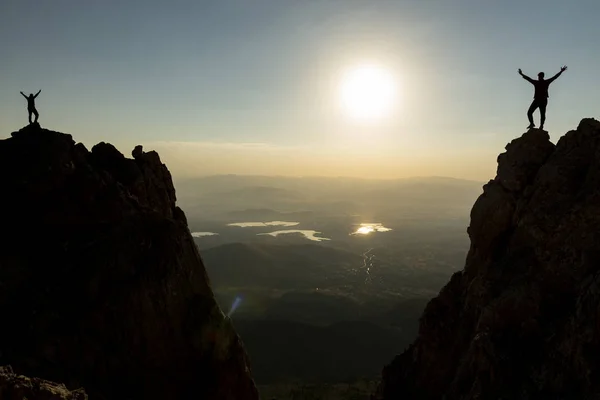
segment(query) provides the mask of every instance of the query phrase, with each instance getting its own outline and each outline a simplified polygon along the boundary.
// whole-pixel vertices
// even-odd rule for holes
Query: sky
[[[492,179],[495,173],[496,157],[508,142],[526,132],[526,112],[533,95],[533,87],[517,75],[518,67],[534,79],[540,70],[551,76],[566,64],[570,68],[551,85],[546,127],[554,143],[584,117],[598,117],[600,98],[600,55],[598,50],[600,2],[596,0],[411,0],[180,0],[160,1],[2,0],[0,10],[0,139],[27,124],[26,101],[18,94],[42,91],[36,101],[42,127],[70,134],[89,149],[99,141],[111,142],[128,157],[134,146],[141,143],[146,151],[156,150],[176,178],[227,173],[240,174],[354,176],[377,178],[396,178],[432,175],[481,180]],[[365,63],[376,63],[390,71],[398,85],[398,97],[392,116],[369,124],[360,124],[340,112],[338,82],[346,69]]]

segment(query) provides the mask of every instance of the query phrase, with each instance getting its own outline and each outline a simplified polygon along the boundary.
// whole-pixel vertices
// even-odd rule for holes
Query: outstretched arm
[[[527,76],[523,74],[521,69],[519,69],[518,72],[524,79],[533,84],[534,82],[534,80]]]
[[[566,70],[567,70],[567,66],[563,66],[559,72],[555,75],[549,79],[548,80],[549,84],[550,83],[556,79]]]
[[[40,89],[34,96],[34,98],[38,98],[36,97],[39,95],[41,91]]]
[[[27,96],[21,91],[20,93],[23,97],[27,98]]]

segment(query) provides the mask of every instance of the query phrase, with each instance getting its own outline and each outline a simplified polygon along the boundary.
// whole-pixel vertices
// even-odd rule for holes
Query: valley
[[[482,183],[441,178],[389,181],[369,181],[349,179],[252,177],[221,176],[181,183],[178,187],[178,197],[185,207],[191,231],[198,246],[214,291],[223,312],[229,316],[247,348],[257,385],[336,384],[362,379],[377,379],[383,366],[396,354],[401,353],[416,337],[419,318],[428,301],[436,295],[454,272],[463,268],[469,242],[466,234],[469,206],[480,193]],[[297,231],[274,235],[270,233],[286,230]]]

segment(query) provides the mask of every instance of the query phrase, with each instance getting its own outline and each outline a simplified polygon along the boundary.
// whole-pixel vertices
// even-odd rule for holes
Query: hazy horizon
[[[442,158],[438,155],[427,157],[407,157],[401,160],[394,160],[393,156],[386,157],[374,155],[370,157],[347,153],[306,155],[294,149],[275,150],[259,146],[238,146],[182,145],[175,143],[153,144],[144,145],[145,151],[156,150],[175,178],[182,179],[220,175],[272,176],[293,177],[341,177],[371,179],[398,179],[436,176],[481,181],[489,180],[495,176],[497,153],[493,152],[477,154],[473,154],[473,159],[479,163],[476,169],[471,165],[457,162],[457,157]],[[131,149],[119,148],[127,157],[131,154]]]
[[[453,181],[468,182],[472,183],[485,184],[489,179],[483,180],[459,178],[451,176],[436,175],[410,176],[395,178],[383,178],[379,177],[375,178],[355,176],[336,175],[292,175],[270,174],[254,174],[230,173],[228,174],[211,174],[203,175],[181,176],[174,177],[174,181],[185,182],[192,182],[197,180],[217,178],[225,178],[229,177],[246,179],[259,178],[275,179],[320,180],[332,179],[347,180],[382,182],[388,182],[427,181],[436,180]]]
[[[171,2],[145,1],[86,3],[70,0],[41,3],[31,0],[6,0],[0,6],[0,46],[2,89],[0,93],[0,135],[4,137],[27,124],[26,103],[19,93],[42,92],[36,101],[42,127],[71,134],[89,148],[100,141],[111,142],[128,157],[135,145],[142,144],[146,150],[157,150],[176,178],[222,174],[259,174],[339,176],[394,178],[435,175],[486,181],[495,175],[496,158],[506,144],[526,131],[526,112],[533,96],[533,87],[517,75],[518,67],[532,77],[544,70],[549,78],[565,63],[570,69],[551,85],[546,128],[554,142],[585,117],[595,117],[600,99],[598,70],[600,58],[594,50],[600,29],[594,18],[600,11],[600,3],[590,0],[549,4],[540,0],[488,4],[473,0],[394,1],[324,0],[301,2],[275,0],[200,2],[180,0]],[[365,65],[379,68],[375,76],[355,77]],[[369,121],[357,118],[369,114]]]

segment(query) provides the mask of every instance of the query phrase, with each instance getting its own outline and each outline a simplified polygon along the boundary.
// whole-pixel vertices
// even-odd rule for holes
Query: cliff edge
[[[418,338],[408,349],[384,368],[382,382],[374,398],[389,399],[600,399],[600,249],[600,122],[593,119],[583,119],[576,130],[568,132],[554,146],[545,131],[533,129],[506,145],[506,152],[498,157],[497,177],[484,186],[483,193],[473,206],[468,232],[471,243],[464,270],[455,273],[436,298],[430,301],[421,317]]]
[[[69,135],[47,130],[34,124],[13,133],[11,138],[0,141],[0,206],[2,237],[0,241],[0,311],[3,321],[0,331],[0,365],[11,365],[17,373],[64,383],[69,388],[84,387],[90,399],[258,399],[242,343],[216,303],[200,256],[188,229],[184,212],[176,206],[176,197],[170,174],[156,152],[146,152],[139,146],[133,150],[133,159],[126,158],[110,144],[100,142],[89,151]]]
[[[64,385],[37,378],[30,378],[20,375],[15,374],[11,367],[0,367],[0,399],[7,400],[87,400],[88,398],[84,391],[80,389],[71,391],[67,390]]]

